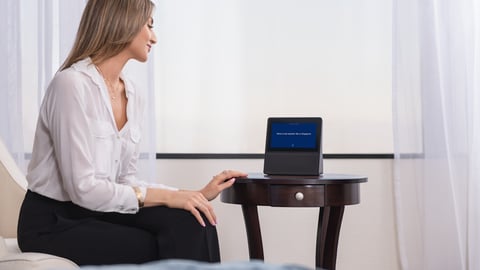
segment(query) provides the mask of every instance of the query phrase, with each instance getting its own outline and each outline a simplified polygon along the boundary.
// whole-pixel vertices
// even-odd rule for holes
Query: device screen
[[[271,123],[270,137],[269,146],[271,150],[309,150],[313,151],[317,149],[317,123],[310,123],[306,122],[302,123],[297,123],[293,122],[291,123]]]

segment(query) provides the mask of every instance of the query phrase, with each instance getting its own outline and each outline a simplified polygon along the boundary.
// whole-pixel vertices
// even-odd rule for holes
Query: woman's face
[[[135,37],[127,48],[127,49],[131,54],[133,59],[135,59],[141,62],[145,62],[148,58],[148,53],[150,52],[152,45],[156,43],[156,36],[153,30],[153,20],[151,17],[147,22],[141,29],[140,31]]]

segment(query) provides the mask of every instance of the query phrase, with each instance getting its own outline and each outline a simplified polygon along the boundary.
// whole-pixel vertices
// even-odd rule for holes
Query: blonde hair
[[[138,33],[152,15],[154,4],[149,0],[89,0],[83,13],[72,50],[60,69],[66,69],[76,62],[87,57],[91,58],[92,62],[96,64],[116,55],[126,48]]]

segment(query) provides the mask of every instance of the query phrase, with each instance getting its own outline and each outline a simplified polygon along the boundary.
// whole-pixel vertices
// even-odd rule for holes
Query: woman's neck
[[[118,82],[120,79],[120,75],[128,59],[123,59],[119,54],[119,56],[115,56],[103,61],[103,62],[96,64],[97,68],[101,70],[102,75],[107,81],[114,82]]]

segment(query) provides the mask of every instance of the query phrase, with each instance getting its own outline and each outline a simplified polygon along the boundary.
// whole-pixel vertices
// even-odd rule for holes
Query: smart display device
[[[272,117],[267,119],[267,132],[265,148],[264,173],[272,175],[319,175],[323,173],[322,143],[322,118],[318,117],[311,117],[295,118],[287,117],[283,118],[279,117]]]

